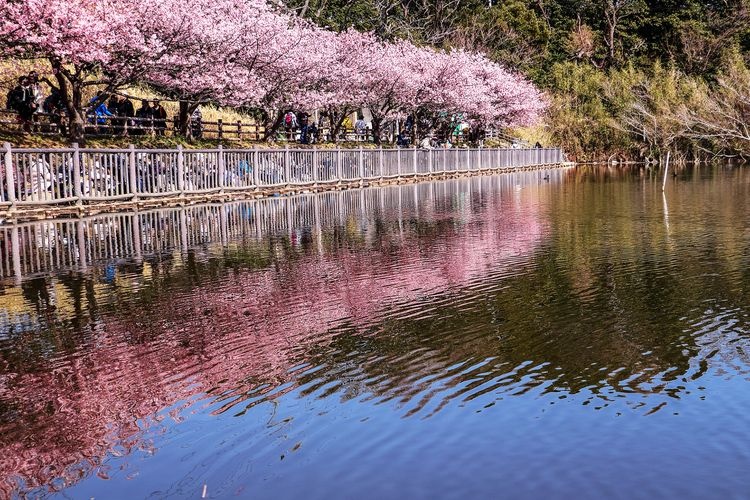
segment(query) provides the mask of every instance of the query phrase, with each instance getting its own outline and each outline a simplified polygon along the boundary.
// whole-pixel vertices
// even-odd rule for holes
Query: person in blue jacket
[[[88,103],[92,106],[97,105],[94,109],[94,116],[89,121],[94,124],[94,117],[97,125],[102,125],[107,124],[107,118],[115,115],[109,110],[107,106],[106,101],[102,96],[103,92],[99,91],[96,96]],[[97,101],[100,104],[96,105]]]

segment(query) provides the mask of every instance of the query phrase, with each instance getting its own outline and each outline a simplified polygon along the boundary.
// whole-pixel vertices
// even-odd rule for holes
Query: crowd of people
[[[45,100],[42,93],[41,86],[37,72],[30,72],[29,74],[19,77],[16,86],[7,94],[7,108],[18,113],[18,120],[24,131],[31,131],[31,125],[34,114],[40,112],[43,108]]]
[[[87,124],[98,133],[121,135],[142,135],[153,133],[158,136],[165,136],[168,126],[168,114],[159,99],[141,100],[137,110],[130,96],[119,94],[107,95],[100,91],[88,102]],[[61,135],[65,133],[66,102],[58,89],[50,84],[51,91],[48,96],[44,96],[39,76],[35,71],[19,78],[17,86],[12,89],[7,98],[7,108],[15,112],[24,131],[31,132],[35,125],[34,115],[42,112],[46,114],[50,123],[55,124]],[[451,141],[460,137],[474,142],[482,139],[472,136],[474,130],[464,121],[462,115],[446,115],[438,119],[442,126],[426,134],[417,134],[417,126],[423,131],[429,129],[429,124],[420,122],[410,115],[393,127],[391,133],[398,147],[410,147],[415,144],[424,149],[453,147]],[[304,144],[312,144],[334,140],[328,123],[329,118],[324,111],[315,117],[306,112],[289,110],[283,116],[283,139]],[[361,142],[372,140],[372,126],[366,121],[363,113],[358,113],[354,122],[346,116],[341,128],[346,138]],[[203,138],[203,124],[201,111],[199,106],[191,116],[189,127],[190,135],[194,138]]]
[[[284,133],[284,138],[291,141],[297,140],[302,144],[312,144],[326,140],[332,140],[331,132],[327,123],[328,117],[325,112],[321,113],[316,121],[310,114],[304,111],[295,112],[291,110],[285,113],[283,117]],[[357,141],[363,141],[371,139],[371,127],[365,120],[364,115],[360,113],[353,125],[347,116],[342,125],[342,130],[346,131],[354,129],[354,139]],[[328,131],[326,135],[322,133]]]
[[[88,103],[91,111],[89,118],[89,123],[99,126],[110,127],[115,134],[141,135],[152,128],[157,135],[164,136],[167,128],[167,112],[158,99],[148,100],[141,100],[140,106],[137,110],[129,96],[115,94],[108,97],[99,91],[96,96]]]
[[[313,144],[321,141],[320,131],[324,126],[324,118],[321,114],[320,120],[316,123],[307,112],[302,112],[296,113],[293,111],[288,111],[283,118],[285,134],[287,140],[295,140],[298,131],[300,144]]]
[[[140,107],[136,109],[130,97],[122,94],[105,95],[101,90],[89,102],[87,116],[88,123],[98,129],[105,129],[112,133],[122,135],[141,135],[152,129],[156,135],[165,135],[168,121],[167,112],[158,99],[148,100],[141,100]],[[16,85],[7,95],[6,108],[16,113],[18,122],[25,133],[35,131],[35,115],[43,113],[47,116],[50,123],[55,125],[60,133],[64,135],[66,131],[66,102],[59,89],[51,84],[49,95],[45,96],[42,89],[42,82],[36,72],[30,72],[29,74],[19,77]],[[191,116],[195,123],[192,126],[193,131],[200,137],[202,130],[200,108]]]

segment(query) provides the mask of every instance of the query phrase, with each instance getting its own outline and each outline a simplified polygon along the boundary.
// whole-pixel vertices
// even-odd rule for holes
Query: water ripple
[[[185,445],[178,461],[193,471],[156,496],[183,495],[193,487],[202,465],[214,461],[213,474],[226,467],[224,492],[254,470],[248,461],[233,465],[232,457],[272,457],[280,462],[309,452],[304,440],[336,440],[330,428],[313,422],[356,415],[362,425],[393,414],[402,423],[364,439],[357,450],[381,465],[405,450],[397,429],[410,436],[416,425],[445,426],[447,447],[453,432],[472,442],[479,457],[486,451],[465,434],[469,414],[515,414],[515,423],[545,415],[553,429],[565,430],[564,414],[600,426],[597,414],[653,420],[669,415],[701,415],[701,404],[725,418],[744,413],[727,395],[707,388],[746,381],[750,370],[747,254],[747,197],[727,197],[726,192],[749,189],[725,172],[713,183],[688,176],[669,198],[673,208],[666,219],[661,194],[652,184],[633,182],[627,173],[601,184],[598,171],[577,169],[544,183],[533,175],[474,179],[266,201],[261,204],[205,208],[205,214],[144,216],[151,224],[193,224],[185,234],[219,235],[221,245],[156,242],[161,250],[142,254],[139,261],[94,262],[84,271],[61,270],[6,285],[0,298],[7,305],[0,340],[0,473],[0,494],[45,494],[88,482],[88,477],[129,477],[137,472],[118,472],[107,463]],[[178,430],[201,426],[205,418],[219,422],[248,421],[255,433],[226,423],[187,443]],[[584,481],[587,474],[557,468],[557,480]],[[437,444],[412,435],[414,454]],[[540,441],[572,459],[575,453],[540,436]],[[276,211],[261,220],[254,219],[241,217],[264,210]],[[343,450],[336,464],[356,459]],[[210,452],[217,441],[225,452]],[[735,449],[730,439],[720,449]]]

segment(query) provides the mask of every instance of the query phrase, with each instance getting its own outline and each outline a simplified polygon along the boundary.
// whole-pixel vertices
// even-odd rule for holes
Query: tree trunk
[[[71,106],[68,106],[69,116],[69,137],[83,143],[85,142],[85,135],[86,113],[82,103],[83,97],[82,87],[77,83],[73,85],[72,99]]]
[[[373,140],[376,145],[381,145],[381,138],[380,138],[382,122],[383,121],[382,117],[377,116],[377,118],[373,113],[372,122],[372,126]]]
[[[179,101],[178,122],[178,133],[182,136],[188,139],[192,137],[191,133],[190,120],[192,113],[189,108],[191,107],[187,101]]]
[[[265,125],[264,138],[265,141],[272,141],[282,124],[286,111],[280,109],[276,114],[273,121],[266,121]]]
[[[67,73],[59,62],[53,61],[52,65],[59,88],[65,102],[66,111],[68,118],[67,137],[72,142],[77,142],[81,144],[85,143],[85,113],[82,104],[82,86],[80,81],[75,77]]]
[[[344,111],[337,116],[334,112],[329,114],[330,126],[330,130],[331,138],[332,142],[338,142],[338,137],[344,122],[348,114],[348,111]]]
[[[185,138],[192,139],[192,129],[191,125],[192,115],[201,103],[198,102],[179,101],[179,108],[177,124],[178,124],[178,133]]]

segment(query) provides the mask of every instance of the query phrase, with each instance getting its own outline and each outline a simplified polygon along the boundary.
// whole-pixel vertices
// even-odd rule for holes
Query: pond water
[[[0,227],[0,497],[27,495],[78,498],[472,498],[566,498],[745,497],[750,489],[750,321],[750,175],[740,167],[689,167],[670,180],[664,197],[658,173],[641,169],[565,169],[120,215]]]

